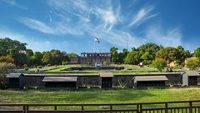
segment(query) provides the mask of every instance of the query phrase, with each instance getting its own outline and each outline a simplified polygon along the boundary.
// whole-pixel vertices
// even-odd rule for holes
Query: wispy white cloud
[[[35,19],[29,18],[25,17],[27,18],[20,18],[19,21],[28,27],[35,30],[39,31],[43,33],[52,34],[59,35],[68,34],[79,35],[83,33],[80,31],[76,31],[72,28],[76,26],[71,26],[64,24],[66,23],[59,22],[55,23],[51,25],[52,24],[47,25],[46,23]]]
[[[151,14],[151,13],[154,8],[151,6],[147,6],[149,7],[145,7],[139,10],[136,14],[137,15],[134,15],[132,20],[129,24],[129,27],[136,25],[136,26],[149,19],[154,17],[158,15],[157,13],[155,14]]]
[[[60,42],[58,41],[59,42],[54,42],[47,40],[40,40],[36,39],[39,37],[36,38],[31,36],[27,36],[21,33],[11,31],[7,29],[5,31],[5,27],[4,29],[0,28],[0,38],[3,38],[8,37],[14,40],[18,40],[19,41],[27,44],[27,48],[29,48],[35,51],[47,51],[53,49],[57,49],[61,50],[60,46],[61,47],[67,47],[65,48],[62,48],[62,50],[69,51],[66,48],[68,48],[69,48],[71,44],[69,42],[65,41]],[[27,38],[28,37],[30,38]]]
[[[151,26],[147,29],[146,34],[146,40],[149,41],[156,42],[154,43],[160,44],[166,47],[168,46],[177,47],[178,45],[182,45],[183,44],[182,39],[182,34],[180,30],[180,28],[176,27],[168,30],[163,28],[161,25],[154,25],[152,26]]]
[[[55,33],[53,29],[49,26],[45,24],[45,23],[35,19],[29,18],[20,18],[20,22],[24,24],[30,28],[33,29],[37,30],[43,33],[55,34],[53,33]]]
[[[49,20],[51,22],[42,22],[42,21],[30,18],[20,18],[20,22],[32,29],[39,31],[43,33],[61,35],[68,35],[66,34],[75,35],[79,35],[79,37],[89,37],[96,36],[108,43],[114,46],[121,48],[126,48],[128,43],[129,47],[136,47],[148,41],[154,42],[166,46],[176,46],[181,44],[182,34],[178,28],[171,29],[167,31],[161,26],[151,26],[144,32],[143,36],[139,36],[138,34],[134,34],[130,31],[126,29],[122,29],[116,26],[118,25],[126,27],[128,22],[128,27],[138,26],[145,21],[157,16],[159,14],[153,12],[154,8],[153,6],[147,6],[140,9],[136,14],[132,14],[132,20],[127,20],[124,14],[121,14],[121,6],[120,2],[115,2],[115,5],[109,1],[103,2],[96,1],[70,0],[49,0],[48,3],[49,9],[50,7]],[[130,16],[132,12],[128,12]]]
[[[121,49],[123,48],[127,48],[127,45],[130,50],[130,47],[136,47],[140,45],[140,44],[144,42],[144,41],[145,40],[141,39],[133,34],[130,34],[129,32],[118,30],[114,30],[106,31],[104,27],[102,26],[98,26],[98,27],[90,33],[94,36],[100,37],[100,40],[103,40],[107,42],[112,44],[113,46],[118,47]]]
[[[13,6],[15,6],[21,9],[27,10],[28,8],[27,7],[17,3],[17,0],[2,0],[3,2]]]

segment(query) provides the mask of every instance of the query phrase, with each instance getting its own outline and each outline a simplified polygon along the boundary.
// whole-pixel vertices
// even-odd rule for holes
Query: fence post
[[[193,102],[189,101],[189,113],[192,113],[192,103]]]
[[[26,113],[26,106],[25,105],[21,105],[23,106],[23,112]]]
[[[81,109],[83,113],[84,111],[84,106],[82,104]]]
[[[57,106],[55,104],[54,108],[55,112],[57,110]]]
[[[140,113],[140,110],[139,112],[140,108],[138,103],[137,106],[137,113]]]
[[[168,103],[166,101],[165,106],[165,113],[168,113]]]
[[[110,112],[112,113],[112,105],[110,105]]]
[[[137,108],[138,106],[137,110],[138,108],[138,113],[142,113],[142,104],[138,104]]]

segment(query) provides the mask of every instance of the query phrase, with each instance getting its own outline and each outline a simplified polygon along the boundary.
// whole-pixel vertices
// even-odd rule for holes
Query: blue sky
[[[181,45],[191,51],[200,46],[200,0],[124,0],[0,0],[0,38],[9,37],[27,43],[27,47],[32,49],[35,51],[45,51],[53,49],[57,49],[76,53],[97,51],[108,52],[110,48],[114,46],[120,48],[118,49],[137,47],[147,42],[153,42],[160,45],[167,46],[171,46],[175,47]],[[100,44],[94,44],[94,37],[98,37],[100,40]]]

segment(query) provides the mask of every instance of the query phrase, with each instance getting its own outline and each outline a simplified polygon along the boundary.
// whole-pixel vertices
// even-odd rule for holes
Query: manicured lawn
[[[145,90],[125,89],[112,90],[92,89],[82,89],[72,91],[66,90],[23,90],[0,90],[0,103],[127,103],[144,102],[148,102],[169,101],[196,100],[200,99],[200,88],[181,88],[179,89],[149,89]]]
[[[81,65],[61,65],[57,66],[53,66],[47,67],[49,66],[43,67],[39,70],[43,70],[46,73],[60,73],[65,74],[63,73],[70,74],[100,74],[98,73],[102,70],[78,70],[80,71],[74,70],[66,70],[67,68],[74,67],[81,67]],[[146,66],[142,67],[135,65],[110,65],[113,66],[124,66],[125,68],[125,70],[110,70],[115,74],[141,74],[158,73],[166,73],[164,72],[160,72],[156,69],[155,68]],[[31,68],[27,71],[23,70],[25,69],[20,69],[22,72],[27,73],[35,73],[37,69],[35,68]],[[179,71],[179,72],[182,70],[178,69],[173,70],[175,71]]]

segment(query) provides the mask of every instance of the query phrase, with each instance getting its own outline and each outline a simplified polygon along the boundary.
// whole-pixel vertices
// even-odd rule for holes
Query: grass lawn
[[[57,66],[49,66],[43,67],[39,70],[43,70],[46,73],[60,73],[65,74],[63,73],[70,74],[99,74],[100,70],[78,70],[80,71],[76,70],[66,70],[67,68],[76,67],[81,67],[81,65],[61,65]],[[125,70],[113,70],[111,71],[115,74],[141,74],[158,73],[166,73],[163,71],[164,72],[160,72],[156,69],[152,67],[148,67],[148,66],[141,67],[137,65],[110,65],[113,66],[124,66],[125,68]],[[31,68],[27,71],[26,71],[23,69],[18,69],[25,73],[35,73],[37,69],[35,68]],[[174,69],[174,71],[179,71],[179,72],[182,70],[178,69]],[[126,70],[127,69],[129,70]]]
[[[175,89],[149,89],[145,90],[127,89],[110,90],[96,89],[81,89],[72,91],[64,90],[23,90],[0,90],[0,103],[125,103],[146,102],[151,102],[168,101],[172,101],[193,100],[200,100],[200,88],[183,88],[177,89],[173,88]]]

